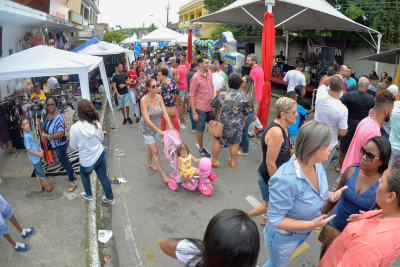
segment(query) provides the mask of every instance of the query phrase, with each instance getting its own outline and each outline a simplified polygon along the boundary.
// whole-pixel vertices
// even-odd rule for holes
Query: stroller
[[[179,133],[176,129],[169,129],[164,136],[164,150],[166,157],[168,161],[171,165],[174,170],[170,177],[173,179],[169,179],[168,184],[169,188],[174,191],[178,190],[178,185],[180,182],[182,186],[187,189],[193,191],[198,188],[201,193],[207,196],[212,195],[213,191],[213,187],[210,182],[214,182],[217,177],[215,173],[211,169],[211,161],[206,158],[201,159],[199,165],[202,168],[198,168],[199,176],[193,175],[188,178],[191,184],[190,188],[185,182],[180,175],[179,170],[177,166],[177,160],[178,156],[176,152],[177,147],[181,144],[181,139]]]

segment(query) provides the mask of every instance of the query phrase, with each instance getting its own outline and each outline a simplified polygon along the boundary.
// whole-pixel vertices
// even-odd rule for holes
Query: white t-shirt
[[[348,110],[346,106],[339,100],[334,98],[329,95],[325,97],[321,98],[316,101],[315,108],[315,121],[323,122],[329,125],[332,129],[332,136],[331,145],[333,149],[334,149],[338,142],[338,133],[339,129],[348,129]]]
[[[318,87],[317,92],[316,100],[315,100],[316,102],[320,99],[325,97],[328,96],[329,88],[329,87],[330,86],[322,85]],[[340,99],[343,95],[343,90],[340,95]]]
[[[214,91],[215,91],[220,88],[225,86],[225,81],[223,77],[217,73],[212,73],[212,77],[213,81]]]
[[[176,248],[176,253],[177,259],[185,264],[186,264],[196,255],[200,255],[201,253],[197,246],[188,240],[186,239],[182,239],[178,244]],[[199,261],[199,260],[190,263],[189,267],[195,267]],[[255,266],[258,267],[258,266],[259,265]]]
[[[287,92],[291,91],[295,91],[294,90],[297,85],[301,85],[306,86],[306,80],[304,74],[299,71],[295,70],[291,70],[287,72],[284,78],[284,81],[288,82]]]

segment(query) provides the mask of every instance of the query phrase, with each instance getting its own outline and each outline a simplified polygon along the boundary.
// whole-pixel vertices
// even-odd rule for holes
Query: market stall
[[[89,78],[88,73],[98,67],[99,68],[107,97],[115,123],[115,116],[112,105],[103,59],[99,57],[75,53],[44,46],[37,46],[1,59],[0,60],[0,80],[21,79],[29,77],[54,76],[61,75],[79,74],[80,88],[82,94],[82,98],[90,100]]]

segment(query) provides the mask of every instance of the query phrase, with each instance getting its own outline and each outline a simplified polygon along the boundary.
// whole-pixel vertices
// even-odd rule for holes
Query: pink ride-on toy
[[[164,136],[164,150],[166,157],[168,161],[171,165],[174,170],[168,182],[168,185],[171,190],[177,191],[179,182],[185,188],[192,191],[196,190],[197,187],[201,193],[207,196],[212,195],[213,191],[213,187],[210,182],[214,182],[217,177],[215,173],[211,169],[211,161],[207,158],[202,158],[199,163],[199,169],[198,167],[199,176],[193,175],[189,177],[189,179],[192,185],[189,187],[180,176],[179,171],[177,167],[177,157],[176,151],[177,147],[181,144],[181,139],[179,133],[176,129],[169,129]]]

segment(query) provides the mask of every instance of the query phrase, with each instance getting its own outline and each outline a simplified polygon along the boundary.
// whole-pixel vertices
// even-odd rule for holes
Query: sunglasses
[[[297,114],[297,110],[293,111],[285,112],[286,113],[290,113],[295,116]]]
[[[154,89],[160,87],[162,86],[159,84],[155,85],[152,85],[149,87]]]
[[[55,105],[54,103],[53,103],[51,104],[47,104],[46,107],[56,106]]]
[[[366,151],[365,147],[361,147],[360,154],[361,152],[361,156],[362,158],[365,154],[367,161],[371,162],[375,159],[379,160],[381,158],[376,157],[373,153],[369,152]]]

